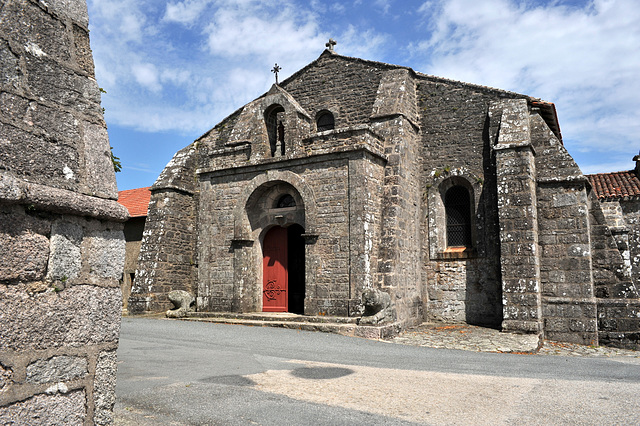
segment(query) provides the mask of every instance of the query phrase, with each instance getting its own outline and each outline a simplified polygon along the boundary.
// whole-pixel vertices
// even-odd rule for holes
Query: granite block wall
[[[621,201],[620,204],[625,220],[625,225],[629,230],[628,238],[629,254],[629,262],[631,266],[631,274],[633,282],[637,285],[640,283],[640,201],[637,200]]]
[[[106,128],[102,114],[99,89],[93,74],[93,61],[89,46],[88,19],[85,0],[53,0],[49,1],[7,0],[0,3],[0,182],[0,368],[0,421],[7,424],[111,424],[115,399],[116,355],[120,322],[121,295],[119,286],[124,260],[123,222],[129,217],[126,209],[117,203],[117,191]]]

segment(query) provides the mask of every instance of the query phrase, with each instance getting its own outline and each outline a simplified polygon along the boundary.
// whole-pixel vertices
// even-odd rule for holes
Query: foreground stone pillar
[[[94,77],[93,61],[89,45],[87,10],[85,0],[3,0],[0,7],[0,424],[110,424],[115,400],[116,354],[120,322],[121,298],[119,283],[123,269],[125,245],[122,225],[128,215],[125,208],[117,203],[117,191],[105,123],[100,105],[100,92]]]

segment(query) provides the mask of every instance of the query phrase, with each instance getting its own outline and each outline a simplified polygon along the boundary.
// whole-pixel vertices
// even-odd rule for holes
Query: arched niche
[[[298,222],[294,222],[304,227],[307,234],[315,234],[317,211],[315,197],[310,187],[295,173],[288,171],[272,170],[254,177],[246,186],[239,197],[234,213],[234,240],[251,240],[256,241],[262,229],[279,215],[275,212],[268,213],[264,212],[260,213],[258,207],[262,201],[266,207],[270,202],[275,203],[278,197],[285,194],[292,195],[298,207],[294,216]],[[283,220],[292,220],[291,215],[289,214]]]

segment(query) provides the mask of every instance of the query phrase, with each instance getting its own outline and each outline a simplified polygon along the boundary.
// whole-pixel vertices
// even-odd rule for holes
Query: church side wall
[[[196,266],[195,245],[196,241],[195,226],[195,207],[198,196],[175,189],[152,189],[152,194],[148,210],[135,277],[128,303],[128,311],[132,314],[139,314],[147,312],[163,312],[173,308],[173,304],[168,300],[167,294],[173,290],[184,290],[194,295],[195,289],[195,275],[194,270]]]
[[[233,176],[210,177],[206,175],[200,176],[200,191],[198,233],[198,276],[197,307],[198,311],[230,312],[234,310],[234,258],[232,242],[234,235],[234,210],[244,187],[252,177],[247,174],[241,174]],[[258,300],[238,302],[244,304],[254,305]],[[251,282],[243,282],[243,286],[252,286]],[[244,294],[242,287],[239,291]]]
[[[587,195],[583,185],[574,186],[566,184],[542,184],[538,188],[538,208],[539,216],[542,300],[545,338],[555,340],[587,344],[597,344],[596,311],[592,273],[592,258],[590,228],[587,207]]]
[[[109,424],[113,423],[118,340],[121,310],[120,280],[124,263],[125,245],[123,223],[128,217],[126,209],[117,203],[117,191],[106,128],[101,111],[99,89],[95,80],[89,40],[87,8],[84,0],[53,0],[47,1],[5,0],[0,3],[0,201],[0,416],[2,424]]]
[[[487,125],[487,111],[489,102],[493,99],[491,95],[462,90],[453,85],[425,80],[421,80],[418,85],[418,103],[421,120],[421,151],[422,165],[420,187],[422,202],[424,209],[422,213],[423,257],[422,281],[423,285],[423,303],[426,307],[425,319],[437,321],[452,321],[493,326],[500,326],[502,319],[502,312],[497,208],[495,162],[491,155]],[[444,207],[439,188],[443,183],[456,178],[464,179],[470,187],[474,187],[474,225],[475,245],[468,257],[461,259],[447,259],[444,254],[446,248]]]
[[[640,300],[637,285],[632,282],[630,273],[623,260],[614,237],[611,233],[600,205],[593,192],[590,196],[590,216],[594,270],[593,272],[597,299],[598,319],[598,333],[599,343],[605,345],[631,348],[636,349],[640,348]]]
[[[551,132],[538,115],[532,117],[532,138],[535,144],[538,188],[537,192],[539,217],[542,299],[545,338],[587,344],[600,344],[637,347],[640,328],[640,321],[637,317],[640,307],[637,290],[634,286],[615,239],[606,221],[600,204],[587,187],[587,181],[567,151]]]
[[[536,153],[537,189],[539,224],[539,240],[543,325],[545,338],[555,340],[587,344],[597,344],[597,314],[594,283],[597,279],[594,264],[592,225],[589,215],[589,202],[584,177],[575,162],[538,114],[533,114],[531,119],[532,139]]]

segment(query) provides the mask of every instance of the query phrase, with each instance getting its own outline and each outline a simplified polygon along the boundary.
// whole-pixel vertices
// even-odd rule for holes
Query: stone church
[[[362,295],[373,288],[385,314],[365,323],[393,324],[397,329],[426,320],[469,323],[524,333],[536,333],[553,340],[637,347],[640,336],[640,302],[638,291],[590,184],[564,147],[554,104],[530,96],[423,74],[406,67],[341,56],[329,45],[319,58],[241,108],[175,155],[153,186],[136,279],[128,304],[131,313],[158,312],[171,308],[167,293],[178,288],[194,294],[198,312],[288,312],[311,316],[360,317],[367,313]]]

